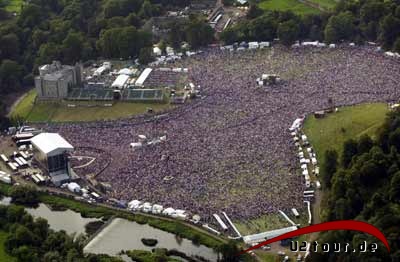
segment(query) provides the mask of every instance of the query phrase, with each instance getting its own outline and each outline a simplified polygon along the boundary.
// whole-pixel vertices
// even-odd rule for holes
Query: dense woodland
[[[318,240],[321,244],[325,242],[334,243],[349,243],[354,246],[359,245],[364,239],[368,243],[378,243],[379,247],[375,253],[334,253],[324,254],[318,253],[312,255],[312,261],[400,261],[400,208],[400,111],[390,112],[375,141],[365,135],[358,140],[349,140],[344,143],[343,152],[340,159],[335,151],[327,151],[325,157],[325,164],[323,168],[323,184],[327,189],[322,206],[324,221],[353,219],[368,222],[379,228],[387,238],[391,249],[390,254],[380,241],[371,236],[353,231],[332,231],[322,234]]]

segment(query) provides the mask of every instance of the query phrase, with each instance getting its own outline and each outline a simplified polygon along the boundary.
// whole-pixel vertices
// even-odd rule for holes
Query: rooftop
[[[31,139],[32,144],[39,150],[45,154],[50,154],[58,150],[67,151],[71,151],[75,148],[70,144],[62,137],[57,133],[41,133]]]

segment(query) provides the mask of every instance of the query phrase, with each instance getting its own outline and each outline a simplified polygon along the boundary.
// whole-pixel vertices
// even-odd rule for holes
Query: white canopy
[[[60,154],[66,151],[71,152],[74,150],[73,146],[70,144],[62,137],[57,133],[42,133],[33,137],[31,140],[32,145],[39,150],[39,151],[48,156],[52,156]]]
[[[115,80],[112,84],[112,87],[115,88],[123,88],[126,82],[128,81],[129,77],[128,75],[124,74],[120,74]]]
[[[143,85],[145,81],[148,77],[152,71],[154,69],[150,68],[146,68],[141,74],[137,80],[136,81],[135,85],[138,86],[143,86]]]
[[[127,68],[124,68],[118,71],[119,76],[120,75],[127,75],[129,76],[133,74],[133,71],[131,69]]]

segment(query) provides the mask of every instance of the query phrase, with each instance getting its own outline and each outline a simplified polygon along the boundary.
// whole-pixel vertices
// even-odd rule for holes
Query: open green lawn
[[[373,104],[365,104],[354,106],[339,108],[339,112],[328,114],[325,118],[317,119],[313,116],[308,117],[305,122],[303,130],[308,137],[316,152],[319,162],[323,161],[323,154],[328,149],[335,149],[340,155],[344,141],[348,139],[358,139],[362,134],[367,134],[374,138],[377,130],[384,122],[386,113],[388,113],[388,106],[384,103],[375,103]]]
[[[33,89],[26,93],[25,95],[13,109],[12,113],[11,111],[11,116],[14,117],[18,115],[18,116],[25,117],[29,114],[32,109],[35,97],[36,97],[36,91]]]
[[[4,2],[6,3],[5,7],[6,11],[11,12],[15,12],[19,13],[21,9],[21,7],[24,2],[24,0],[5,0]]]
[[[0,231],[0,261],[9,262],[13,262],[17,260],[15,258],[10,256],[5,252],[4,247],[4,243],[8,235],[6,232],[2,231]]]
[[[334,8],[338,1],[332,0],[309,0],[307,1],[315,4],[321,7],[322,9],[327,10],[332,10]]]
[[[297,14],[317,14],[321,11],[317,9],[306,5],[306,4],[302,3],[297,0],[263,0],[260,4],[259,2],[259,7],[265,10],[282,11],[286,11],[290,10]],[[316,1],[330,1],[328,0],[313,0]]]
[[[90,121],[114,119],[122,118],[144,113],[146,112],[147,108],[151,107],[154,111],[158,111],[171,108],[171,104],[155,103],[137,103],[121,102],[115,103],[110,107],[104,107],[104,105],[110,102],[77,102],[73,101],[55,102],[38,102],[34,104],[36,94],[35,90],[31,90],[15,107],[11,113],[11,117],[19,116],[30,122],[40,122],[44,121],[65,122]],[[73,108],[66,106],[71,103],[77,106]]]

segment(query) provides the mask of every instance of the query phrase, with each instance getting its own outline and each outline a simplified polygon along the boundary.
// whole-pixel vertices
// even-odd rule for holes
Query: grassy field
[[[0,261],[4,261],[11,262],[18,261],[13,257],[10,256],[5,252],[4,247],[4,243],[8,235],[6,232],[2,231],[0,231]]]
[[[302,3],[297,0],[265,0],[260,3],[259,2],[259,7],[264,10],[281,11],[286,11],[290,10],[297,14],[303,15],[304,14],[317,14],[321,11],[317,9],[306,5],[306,4]],[[316,1],[321,1],[325,2],[330,0],[313,0]]]
[[[384,122],[386,113],[388,112],[388,108],[387,104],[381,103],[376,103],[374,104],[365,104],[340,108],[338,113],[328,114],[325,118],[317,119],[313,116],[308,117],[305,122],[303,130],[308,137],[310,142],[313,146],[317,154],[318,160],[322,165],[324,152],[328,149],[335,149],[340,155],[344,141],[348,139],[358,139],[362,134],[367,134],[374,138],[377,130]]]
[[[106,107],[103,105],[110,102],[69,102],[65,101],[61,102],[38,102],[34,103],[36,95],[35,90],[31,90],[27,94],[14,108],[10,115],[13,117],[19,116],[30,122],[42,122],[46,121],[55,122],[72,122],[85,121],[108,120],[122,118],[144,113],[146,112],[147,108],[151,107],[154,111],[158,111],[171,108],[171,104],[153,103],[139,103],[119,102],[115,103],[110,107]],[[73,104],[77,107],[68,107],[68,104]]]
[[[24,2],[24,0],[5,0],[6,5],[5,7],[6,11],[11,12],[15,12],[19,13],[21,9],[21,7]]]
[[[254,234],[276,229],[290,226],[287,220],[283,218],[283,216],[278,213],[276,214],[265,215],[258,218],[247,221],[241,222],[234,222],[234,223],[238,230],[242,235]],[[298,209],[299,215],[300,213],[300,218],[296,218],[290,213],[286,213],[295,223],[303,226],[306,225],[307,219],[307,209]]]
[[[333,0],[309,0],[307,1],[313,3],[325,10],[333,10],[333,9],[337,3],[337,1]]]

